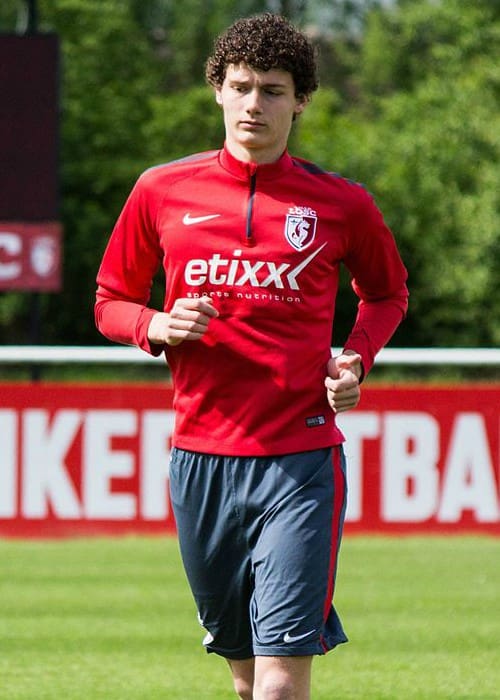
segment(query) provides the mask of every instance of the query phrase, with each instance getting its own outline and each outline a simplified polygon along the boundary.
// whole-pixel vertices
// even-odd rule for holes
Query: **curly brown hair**
[[[208,83],[217,88],[222,86],[228,64],[246,63],[250,68],[259,71],[279,69],[289,72],[293,77],[296,97],[309,96],[318,86],[316,55],[314,47],[305,35],[282,16],[270,13],[265,13],[238,20],[215,39],[213,53],[206,62],[205,76]]]

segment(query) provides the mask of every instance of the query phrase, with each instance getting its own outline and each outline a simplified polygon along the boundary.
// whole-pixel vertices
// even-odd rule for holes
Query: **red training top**
[[[114,341],[137,345],[155,356],[164,351],[173,376],[176,423],[172,444],[183,449],[208,453],[241,456],[283,454],[331,446],[344,440],[327,401],[324,380],[329,359],[340,262],[345,264],[353,278],[352,285],[360,300],[357,320],[344,346],[361,354],[365,373],[371,368],[376,354],[388,341],[407,309],[406,273],[392,235],[369,194],[361,186],[286,153],[275,163],[259,165],[237,161],[225,148],[149,169],[138,179],[115,226],[98,273],[96,324],[103,334]],[[146,332],[155,310],[147,307],[153,277],[163,263],[166,280],[164,310],[168,312],[177,298],[210,295],[219,314],[200,341],[184,341],[175,347],[151,345]]]

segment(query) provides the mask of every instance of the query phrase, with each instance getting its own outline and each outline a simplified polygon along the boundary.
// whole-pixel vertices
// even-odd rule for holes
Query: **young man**
[[[205,647],[229,660],[237,695],[246,700],[307,700],[310,696],[311,658],[347,641],[332,601],[345,505],[345,477],[341,435],[334,415],[357,406],[361,380],[404,316],[407,304],[406,275],[392,236],[371,198],[362,187],[288,154],[287,141],[293,120],[304,111],[317,84],[314,51],[305,36],[280,16],[265,14],[238,21],[217,39],[205,73],[224,115],[226,139],[224,148],[151,169],[139,178],[115,226],[98,275],[96,322],[103,334],[116,341],[136,345],[155,355],[165,352],[174,382],[176,423],[170,469],[170,487],[183,560],[202,624],[206,628]],[[332,358],[330,350],[339,265],[349,268],[360,309],[341,355]],[[159,311],[147,307],[152,279],[161,264],[166,276],[164,309]]]

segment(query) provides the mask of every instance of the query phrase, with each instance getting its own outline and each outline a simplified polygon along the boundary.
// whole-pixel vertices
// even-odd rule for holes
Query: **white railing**
[[[123,346],[42,346],[7,345],[0,347],[0,364],[131,364],[141,364],[151,362],[164,362],[163,356],[154,357],[135,347]],[[377,357],[377,365],[455,365],[462,366],[479,365],[500,366],[500,348],[384,348]],[[338,353],[339,349],[333,349],[334,354]]]

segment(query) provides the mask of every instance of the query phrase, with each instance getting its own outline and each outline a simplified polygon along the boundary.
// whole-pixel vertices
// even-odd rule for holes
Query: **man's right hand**
[[[151,343],[155,344],[175,346],[186,340],[199,340],[206,333],[210,320],[219,315],[210,297],[202,297],[196,299],[184,298],[177,299],[169,313],[158,312],[152,318],[148,328],[148,338]]]

